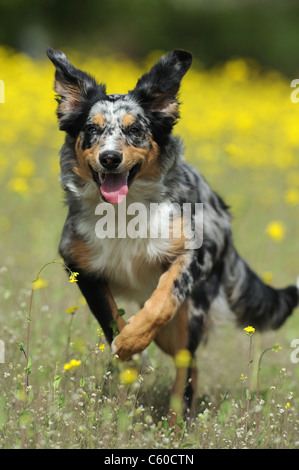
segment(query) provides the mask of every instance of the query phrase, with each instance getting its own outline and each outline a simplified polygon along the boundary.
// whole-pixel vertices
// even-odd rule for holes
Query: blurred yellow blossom
[[[179,350],[174,359],[175,365],[178,367],[190,367],[192,359],[192,356],[189,350],[185,349],[180,349],[182,350]]]
[[[10,179],[8,182],[8,188],[12,191],[18,193],[22,195],[28,194],[29,190],[29,187],[25,178],[23,177],[17,177]]]
[[[244,328],[244,331],[248,334],[246,335],[252,336],[255,332],[255,328],[251,326],[247,326],[249,327]]]
[[[124,369],[120,372],[120,374],[119,379],[121,383],[128,385],[129,385],[137,381],[138,376],[138,372],[133,368],[129,367]]]
[[[287,168],[291,174],[297,166],[299,139],[298,131],[299,119],[297,108],[285,97],[289,95],[289,81],[275,72],[261,73],[258,64],[240,58],[208,70],[198,69],[194,66],[186,76],[182,85],[183,118],[178,125],[179,133],[197,148],[201,159],[220,163],[222,156],[219,148],[226,149],[229,165],[253,168]],[[4,83],[11,84],[6,90],[5,102],[0,118],[1,133],[0,137],[1,149],[0,168],[11,175],[13,169],[16,176],[27,177],[30,188],[30,178],[41,169],[55,179],[58,171],[58,161],[53,152],[57,152],[63,140],[63,133],[59,133],[55,113],[56,105],[52,89],[54,77],[54,68],[45,55],[44,60],[35,60],[22,53],[0,46],[0,55],[2,67],[1,78]],[[68,51],[68,57],[77,67],[95,74],[99,82],[107,83],[110,93],[125,93],[134,87],[139,76],[158,59],[157,53],[153,53],[145,60],[142,68],[127,58],[81,55],[76,51]]]
[[[69,278],[69,282],[73,283],[78,282],[77,277],[80,274],[77,272],[71,272]]]
[[[34,280],[32,284],[32,289],[35,290],[43,289],[43,288],[47,287],[48,283],[48,281],[40,278],[38,278]]]
[[[78,306],[76,305],[74,306],[72,306],[66,309],[65,308],[66,313],[71,314],[73,315],[76,311],[78,308]]]
[[[273,221],[269,223],[266,229],[266,232],[269,237],[275,241],[280,241],[284,238],[285,234],[285,227],[283,223],[279,221]]]
[[[299,204],[299,190],[296,188],[289,188],[285,193],[285,202],[290,205],[294,206]]]
[[[273,280],[273,273],[269,271],[265,271],[267,272],[264,272],[263,277],[262,275],[263,281],[267,284],[271,284],[271,283]]]
[[[35,164],[33,160],[28,158],[21,158],[17,163],[15,169],[15,173],[20,176],[28,177],[32,176],[35,172]]]
[[[77,368],[77,367],[81,365],[82,361],[80,360],[72,359],[71,361],[65,364],[64,365],[63,369],[66,370],[73,370]]]
[[[278,343],[277,343],[273,345],[271,349],[272,351],[277,353],[278,351],[282,349],[282,347],[280,347]]]

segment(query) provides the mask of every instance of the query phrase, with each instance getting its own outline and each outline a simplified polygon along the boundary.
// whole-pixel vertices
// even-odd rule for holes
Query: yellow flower
[[[275,241],[280,241],[284,238],[285,232],[285,227],[283,223],[279,221],[271,221],[273,222],[269,223],[266,229],[266,231],[267,235]]]
[[[282,349],[279,345],[280,344],[274,344],[271,349],[272,349],[272,351],[277,353],[278,351]]]
[[[244,376],[243,372],[240,377],[241,382],[244,382],[247,378],[247,376]]]
[[[8,184],[8,188],[12,191],[23,195],[29,193],[29,187],[25,178],[21,177],[16,177],[9,180]]]
[[[178,367],[188,367],[191,365],[192,357],[192,356],[189,350],[185,349],[180,349],[182,350],[179,350],[174,359],[175,365]]]
[[[69,363],[64,364],[64,370],[73,370],[77,368],[82,362],[81,360],[72,359]]]
[[[66,313],[70,314],[74,314],[75,312],[78,308],[78,306],[74,305],[76,306],[72,306],[66,309],[65,308]]]
[[[288,401],[285,406],[285,410],[286,409],[290,408],[290,404]]]
[[[299,190],[296,188],[290,188],[286,191],[285,196],[285,202],[290,205],[293,206],[298,205],[299,203]]]
[[[42,278],[38,278],[34,280],[32,284],[32,288],[33,290],[37,290],[45,288],[48,284],[48,281],[46,280],[40,279]]]
[[[33,160],[27,158],[23,158],[19,160],[15,168],[15,173],[19,176],[28,177],[32,176],[35,172],[35,164]]]
[[[74,283],[74,282],[78,282],[78,280],[76,279],[79,274],[78,272],[71,272],[69,279],[69,282]]]
[[[263,280],[266,284],[270,284],[273,280],[273,276],[272,272],[268,271],[266,271],[263,275]]]
[[[138,375],[137,371],[133,368],[129,368],[131,367],[121,370],[119,379],[121,383],[128,385],[132,384],[133,383],[137,381]]]
[[[252,336],[255,332],[255,328],[251,326],[247,326],[249,327],[244,328],[244,331],[246,331],[247,335]]]
[[[101,350],[103,352],[105,348],[105,344],[104,343],[102,344],[99,346],[98,345],[99,350]]]

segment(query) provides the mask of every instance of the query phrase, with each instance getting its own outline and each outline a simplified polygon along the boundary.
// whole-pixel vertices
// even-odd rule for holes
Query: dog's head
[[[181,80],[191,65],[192,57],[188,52],[176,50],[161,58],[150,70],[139,79],[135,88],[124,95],[107,95],[105,85],[96,83],[95,79],[86,73],[74,67],[63,53],[48,48],[47,55],[56,67],[55,82],[54,88],[57,94],[58,107],[57,112],[60,129],[66,132],[75,139],[76,160],[73,169],[77,175],[85,179],[92,179],[98,186],[104,200],[113,203],[121,202],[135,178],[159,178],[163,162],[160,161],[161,149],[167,145],[173,127],[179,116],[179,104],[177,98]]]

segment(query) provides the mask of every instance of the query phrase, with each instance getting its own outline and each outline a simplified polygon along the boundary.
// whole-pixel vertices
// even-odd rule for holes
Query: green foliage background
[[[143,57],[154,49],[165,50],[176,48],[185,48],[189,50],[207,66],[238,56],[256,58],[262,65],[275,68],[289,75],[296,74],[299,69],[297,49],[299,42],[299,3],[294,0],[122,0],[89,0],[84,2],[65,0],[0,0],[0,42],[29,53],[34,56],[43,55],[47,46],[60,47],[66,46],[99,54],[115,52],[122,53],[135,58]]]

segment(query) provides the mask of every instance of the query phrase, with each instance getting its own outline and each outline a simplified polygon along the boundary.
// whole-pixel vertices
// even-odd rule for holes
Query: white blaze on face
[[[101,101],[95,104],[90,111],[89,122],[99,125],[103,130],[100,142],[100,153],[109,152],[115,152],[122,153],[122,149],[125,137],[124,130],[135,122],[135,116],[142,111],[137,103],[124,103],[121,99],[120,102]],[[101,185],[100,190],[106,201],[113,204],[117,204],[122,202],[128,192],[128,179],[129,171],[117,172],[108,172],[99,170],[99,178]]]

